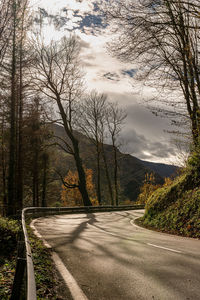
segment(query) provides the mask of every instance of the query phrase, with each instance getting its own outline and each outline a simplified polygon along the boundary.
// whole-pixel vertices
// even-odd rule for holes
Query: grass
[[[43,244],[43,242],[35,236],[31,228],[28,226],[28,234],[31,245],[33,261],[34,265],[35,276],[37,292],[37,300],[42,300],[46,299],[57,300],[66,299],[63,293],[63,288],[66,289],[51,259],[51,250],[46,248]]]
[[[15,271],[16,261],[16,251],[18,235],[20,231],[20,224],[18,221],[6,218],[0,217],[0,272],[0,299],[5,300],[10,298],[11,292]]]
[[[63,292],[66,288],[63,283],[51,259],[51,254],[50,250],[45,248],[43,244],[33,233],[31,229],[27,223],[27,229],[29,238],[31,245],[34,267],[36,283],[37,293],[37,300],[43,300],[47,299],[56,300],[68,299],[65,292]],[[16,262],[16,254],[17,240],[21,227],[19,221],[9,219],[0,217],[0,245],[1,243],[0,252],[1,256],[0,263],[0,299],[5,300],[9,299],[11,294],[13,281],[15,272]]]
[[[5,300],[9,299],[10,298],[13,281],[15,272],[16,259],[15,254],[8,259],[6,258],[5,257],[3,263],[1,263],[0,268],[0,299]]]
[[[190,163],[188,167],[185,171],[184,174],[175,179],[172,184],[158,189],[153,193],[147,201],[146,205],[145,216],[137,221],[143,226],[170,233],[189,237],[200,238],[200,188],[199,186],[200,182],[200,178],[199,169],[193,167]]]

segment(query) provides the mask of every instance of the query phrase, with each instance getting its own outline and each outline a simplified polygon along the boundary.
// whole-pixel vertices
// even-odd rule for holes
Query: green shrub
[[[18,221],[5,218],[0,218],[0,246],[1,244],[0,251],[0,256],[5,257],[3,256],[9,257],[13,252],[16,249],[17,243],[18,234],[20,230],[20,226]]]
[[[200,156],[198,151],[195,151],[191,156],[188,162],[187,168],[185,169],[184,174],[175,179],[172,184],[158,189],[151,195],[147,202],[145,214],[141,221],[145,226],[155,228],[167,232],[179,234],[186,236],[195,237],[200,238]]]

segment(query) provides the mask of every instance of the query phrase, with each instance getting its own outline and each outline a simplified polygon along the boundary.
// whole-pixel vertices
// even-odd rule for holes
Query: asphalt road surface
[[[144,229],[134,225],[134,220],[143,214],[143,210],[130,211],[65,215],[53,216],[46,218],[40,218],[35,221],[35,226],[39,232],[59,256],[64,264],[75,279],[81,289],[89,300],[136,300],[150,299],[159,300],[196,300],[200,299],[200,241],[198,240],[164,234]]]

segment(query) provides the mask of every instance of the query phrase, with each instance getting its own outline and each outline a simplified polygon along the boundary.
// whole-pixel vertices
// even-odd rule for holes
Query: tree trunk
[[[105,153],[103,143],[102,145],[102,153],[105,169],[106,175],[108,187],[110,196],[111,203],[112,207],[114,205],[114,201],[112,187],[109,173],[108,168],[107,161]]]
[[[11,81],[11,89],[10,110],[10,134],[9,155],[9,161],[8,182],[8,208],[7,213],[8,215],[12,215],[14,214],[16,209],[15,204],[16,206],[15,200],[16,202],[15,191],[15,182],[16,160],[15,162],[16,154],[16,102],[16,4],[14,0],[13,3],[13,28],[12,49],[12,60]]]
[[[35,177],[33,174],[32,183],[32,206],[35,207],[36,207],[36,199],[35,184]]]
[[[92,204],[89,198],[89,197],[86,186],[86,179],[84,170],[82,165],[82,161],[80,157],[78,142],[75,138],[72,138],[72,142],[74,151],[74,157],[77,169],[77,170],[79,177],[79,190],[82,196],[83,202],[85,207],[86,206],[92,206]]]
[[[2,184],[3,202],[3,208],[4,206],[3,212],[3,216],[6,216],[7,200],[6,183],[6,167],[5,152],[4,135],[4,111],[2,116],[1,131],[1,156],[2,174]]]
[[[79,189],[83,200],[84,206],[92,206],[92,204],[89,198],[89,197],[86,185],[86,178],[82,163],[82,160],[81,160],[79,148],[78,141],[75,137],[72,131],[69,127],[67,121],[66,115],[59,96],[57,93],[57,102],[58,106],[65,130],[65,131],[67,135],[71,141],[73,146],[73,151],[74,151],[73,155],[74,157],[77,170],[79,178]]]
[[[113,144],[114,158],[114,176],[115,192],[115,203],[117,207],[119,205],[118,184],[118,170],[117,155],[117,150],[115,146]]]
[[[33,196],[33,204],[34,208],[35,206],[39,207],[39,188],[38,171],[38,153],[37,144],[36,147],[34,155],[33,170],[33,185],[32,190],[33,188],[32,192]]]
[[[17,173],[17,179],[16,196],[17,206],[20,211],[23,207],[23,158],[22,160],[23,152],[23,104],[23,83],[22,64],[22,42],[21,40],[20,51],[20,77],[19,92],[19,96],[18,123],[18,148]]]
[[[101,205],[101,201],[102,203],[101,198],[101,176],[100,161],[100,153],[98,148],[99,148],[97,145],[97,196],[99,205]]]
[[[48,154],[44,153],[43,158],[43,176],[42,191],[42,207],[47,207],[46,197],[47,181],[47,172],[48,166],[47,168],[48,164]]]

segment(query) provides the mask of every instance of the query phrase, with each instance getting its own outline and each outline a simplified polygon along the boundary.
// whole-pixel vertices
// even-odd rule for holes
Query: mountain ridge
[[[164,178],[172,175],[177,167],[171,165],[148,162],[143,161],[129,154],[125,154],[117,150],[119,169],[119,179],[121,192],[120,195],[122,201],[129,200],[135,202],[140,192],[140,187],[142,186],[145,179],[145,174],[154,172],[155,180],[156,184],[161,184],[164,182]],[[94,174],[94,182],[96,182],[96,163],[94,154],[95,152],[95,146],[87,136],[79,132],[75,132],[76,137],[78,138],[79,142],[81,157],[86,168],[92,169]],[[59,164],[62,169],[62,173],[66,176],[68,170],[76,171],[74,162],[73,157],[67,154],[60,150],[60,160]],[[112,145],[104,144],[104,147],[110,173],[112,175],[113,170]],[[52,125],[52,131],[54,132],[55,136],[60,137],[63,139],[68,139],[68,138],[63,127],[59,125]],[[103,166],[103,161],[101,161],[102,187],[102,194],[108,195],[107,188],[107,184],[104,167]],[[105,196],[103,201],[107,201],[106,196]]]

